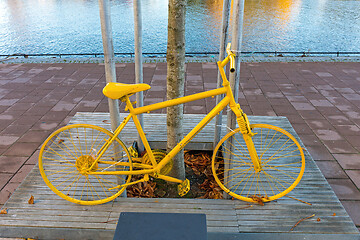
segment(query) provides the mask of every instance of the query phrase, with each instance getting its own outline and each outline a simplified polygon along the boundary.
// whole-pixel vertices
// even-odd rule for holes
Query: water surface
[[[243,51],[360,51],[360,0],[245,0],[245,8],[243,42]],[[103,52],[98,5],[98,0],[0,0],[0,54],[24,53],[28,54],[59,53],[90,53]],[[186,52],[207,52],[218,51],[222,9],[222,0],[188,0],[186,27]],[[166,52],[167,34],[167,0],[142,0],[143,22],[143,52]],[[112,0],[111,5],[114,42],[115,52],[133,52],[134,47],[133,16],[133,3],[129,0]]]

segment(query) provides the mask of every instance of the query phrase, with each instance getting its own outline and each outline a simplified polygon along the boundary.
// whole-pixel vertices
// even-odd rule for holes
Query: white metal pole
[[[109,0],[99,0],[100,17],[101,23],[101,28],[103,44],[104,55],[105,69],[106,82],[116,82],[116,73],[114,55],[113,40],[112,33],[111,16],[110,5]],[[115,100],[108,98],[109,110],[110,114],[111,126],[113,132],[119,126],[120,122],[120,116],[118,100]],[[118,181],[119,186],[125,182],[117,177]],[[121,152],[120,149],[115,148],[113,152],[117,153]],[[126,188],[120,197],[126,197]],[[123,157],[115,155],[117,157]],[[116,170],[122,170],[121,168]],[[115,168],[119,168],[118,166]]]
[[[240,58],[242,39],[243,26],[244,4],[245,0],[234,0],[233,18],[232,27],[232,32],[231,49],[237,54],[235,66],[236,71],[229,74],[229,78],[230,84],[235,100],[238,101],[239,90],[240,68]],[[234,130],[236,127],[236,118],[235,114],[230,110],[227,114],[227,123],[228,131]],[[225,162],[225,170],[224,174],[224,178],[232,176],[231,171],[227,163],[231,161],[232,155],[227,153],[225,156],[226,161]],[[232,152],[234,151],[233,147],[234,145],[231,138],[226,144],[227,152]],[[231,188],[231,185],[226,187]]]
[[[240,72],[240,58],[242,39],[243,26],[244,4],[245,0],[235,0],[234,4],[234,8],[232,28],[232,32],[231,49],[236,52],[236,63],[235,67],[236,71],[232,73],[229,74],[229,79],[231,88],[232,88],[235,100],[237,101],[238,99]],[[236,123],[236,120],[234,115],[232,112],[228,112],[231,113],[233,117],[228,119],[228,124],[230,119],[230,121]]]
[[[224,0],[223,4],[222,21],[222,30],[220,40],[219,57],[219,61],[223,60],[225,56],[225,52],[226,44],[228,40],[228,33],[230,14],[231,0]],[[222,111],[216,116],[215,121],[215,132],[214,136],[213,149],[214,149],[220,140],[221,135],[222,115]],[[217,88],[220,88],[222,84],[222,80],[220,72],[218,70],[217,83]],[[222,95],[217,95],[216,98],[216,104],[217,104],[222,100],[224,96]]]
[[[100,17],[101,23],[101,28],[103,44],[104,55],[105,69],[106,82],[116,82],[116,73],[114,57],[114,53],[112,31],[111,18],[110,5],[109,0],[99,0]],[[118,100],[115,100],[108,98],[110,116],[112,132],[116,129],[120,123],[120,119],[119,108]]]
[[[138,85],[138,83],[143,83],[143,68],[142,61],[143,63],[142,56],[142,23],[141,2],[138,0],[134,0],[133,4],[134,12],[134,20],[135,48],[135,81]],[[140,92],[136,93],[136,107],[142,107],[143,105],[143,92]],[[139,151],[142,152],[144,148],[143,145],[142,141],[139,135],[138,133],[138,141],[137,139]],[[140,115],[138,117],[141,125],[144,127],[143,121],[143,117],[144,116]]]

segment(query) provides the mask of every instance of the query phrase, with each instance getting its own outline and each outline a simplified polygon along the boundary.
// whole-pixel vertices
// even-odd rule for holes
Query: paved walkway
[[[269,63],[242,63],[241,73],[239,101],[247,115],[273,115],[286,116],[292,124],[358,228],[360,225],[360,63]],[[103,64],[55,63],[48,64],[34,63],[26,64],[0,64],[0,207],[2,206],[36,163],[41,144],[52,131],[66,124],[76,112],[108,112],[107,100],[102,94],[102,89],[105,84],[104,69]],[[186,70],[186,95],[215,88],[216,84],[217,69],[215,63],[188,63]],[[145,98],[144,103],[149,104],[161,101],[166,98],[166,63],[144,63],[144,81],[153,87],[144,94]],[[214,104],[214,99],[207,99],[185,104],[185,113],[207,113]],[[134,64],[117,64],[117,82],[130,83],[134,82]]]

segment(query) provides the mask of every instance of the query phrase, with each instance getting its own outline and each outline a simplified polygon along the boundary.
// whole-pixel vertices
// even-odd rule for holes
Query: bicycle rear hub
[[[83,175],[87,175],[90,171],[96,171],[98,167],[98,163],[94,164],[94,165],[91,169],[91,167],[95,161],[95,159],[93,156],[89,155],[82,155],[76,159],[76,167],[79,172]]]

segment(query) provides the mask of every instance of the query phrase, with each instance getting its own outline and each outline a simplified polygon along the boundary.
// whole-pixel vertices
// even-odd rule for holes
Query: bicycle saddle
[[[121,83],[109,82],[103,89],[103,94],[107,97],[113,99],[118,99],[126,95],[131,95],[135,93],[147,90],[151,88],[150,85],[141,83],[142,84],[127,84]]]

